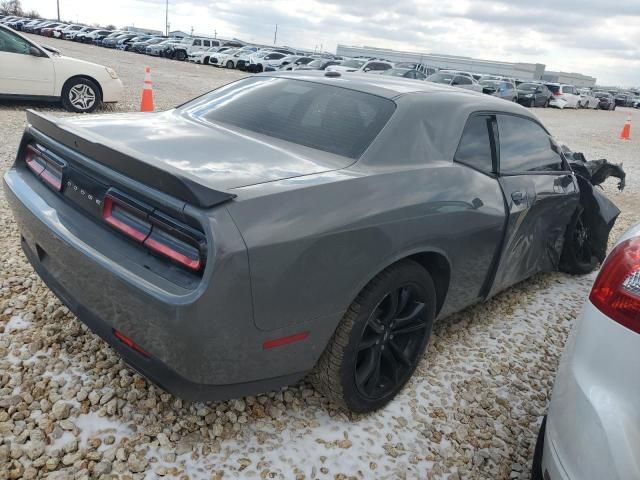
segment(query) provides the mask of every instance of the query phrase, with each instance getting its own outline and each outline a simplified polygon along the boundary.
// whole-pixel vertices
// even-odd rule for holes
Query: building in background
[[[160,36],[164,35],[164,32],[157,30],[147,29],[130,26],[126,26],[128,27],[124,27],[124,31],[141,34],[150,35],[156,35]]]
[[[578,73],[558,72],[550,71],[546,71],[542,77],[543,81],[568,84],[581,88],[586,87],[593,87],[596,83],[596,78]]]
[[[392,62],[418,62],[437,69],[449,69],[465,71],[482,74],[489,74],[506,76],[526,81],[539,80],[572,84],[578,87],[591,87],[595,85],[596,78],[578,73],[555,72],[545,71],[545,65],[538,63],[506,62],[478,59],[469,57],[401,51],[374,47],[362,47],[342,45],[338,44],[336,55],[347,57],[371,57],[385,59]]]
[[[412,52],[408,52],[372,47],[361,47],[342,45],[338,45],[336,54],[340,56],[353,57],[362,56],[379,58],[388,60],[392,62],[418,62],[437,69],[451,69],[483,74],[494,74],[526,80],[540,80],[545,70],[545,64],[521,63],[505,62],[477,59],[469,57]]]

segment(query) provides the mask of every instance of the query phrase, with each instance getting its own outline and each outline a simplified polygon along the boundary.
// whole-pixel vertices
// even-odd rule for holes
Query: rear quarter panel
[[[368,175],[352,171],[332,172],[235,190],[240,196],[228,208],[246,243],[249,254],[255,322],[259,329],[270,330],[316,319],[333,318],[345,311],[361,289],[381,270],[400,259],[420,252],[438,252],[447,258],[451,269],[451,287],[441,314],[458,310],[478,299],[502,237],[505,213],[503,196],[496,180],[467,167],[449,162],[436,162],[426,167]]]

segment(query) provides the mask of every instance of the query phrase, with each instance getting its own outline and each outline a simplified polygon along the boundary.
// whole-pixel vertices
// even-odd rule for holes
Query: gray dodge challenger
[[[604,257],[608,235],[619,212],[590,182],[588,162],[571,157],[584,171],[580,175],[542,124],[523,107],[482,94],[394,77],[316,72],[259,75],[234,82],[166,112],[98,115],[59,119],[31,111],[15,164],[4,176],[6,194],[21,231],[22,250],[43,280],[78,318],[109,343],[136,370],[170,392],[187,399],[225,399],[279,388],[307,376],[334,403],[359,413],[374,410],[388,403],[411,377],[428,344],[434,321],[490,297],[538,272],[557,270],[585,274]]]

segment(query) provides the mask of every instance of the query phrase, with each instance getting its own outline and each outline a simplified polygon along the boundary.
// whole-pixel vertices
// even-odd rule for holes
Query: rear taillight
[[[32,172],[44,181],[48,185],[56,191],[62,190],[63,171],[65,167],[65,163],[61,160],[51,157],[33,146],[27,145],[25,152],[25,162]]]
[[[559,91],[557,91],[552,93],[554,94],[552,95],[556,96],[560,96],[563,94]]]
[[[199,271],[203,267],[206,253],[206,239],[201,232],[114,189],[110,189],[105,198],[103,204],[102,218],[110,226],[154,252],[192,271]]]
[[[635,332],[640,334],[640,237],[635,237],[621,243],[613,249],[603,264],[590,294],[590,300],[601,312],[620,324]]]

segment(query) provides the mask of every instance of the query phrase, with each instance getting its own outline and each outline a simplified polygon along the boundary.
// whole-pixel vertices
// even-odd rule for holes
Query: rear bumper
[[[640,477],[640,413],[637,407],[640,402],[640,384],[637,373],[637,367],[640,363],[640,336],[606,317],[588,301],[570,338],[557,375],[547,422],[542,467],[549,472],[551,480],[589,480],[594,479],[622,480]]]
[[[313,367],[331,333],[330,322],[317,333],[312,332],[306,341],[272,349],[263,349],[264,341],[312,329],[309,323],[267,332],[256,329],[253,318],[246,247],[226,209],[221,207],[211,214],[210,221],[218,228],[216,241],[218,249],[211,251],[202,282],[194,290],[186,289],[159,277],[143,266],[152,260],[140,261],[140,255],[149,255],[65,202],[24,168],[14,167],[5,174],[5,193],[21,233],[23,248],[28,259],[45,283],[78,318],[117,350],[132,367],[165,389],[183,398],[194,400],[217,400],[262,392],[295,382]],[[129,337],[152,357],[147,359],[123,344],[114,336],[114,328]]]

